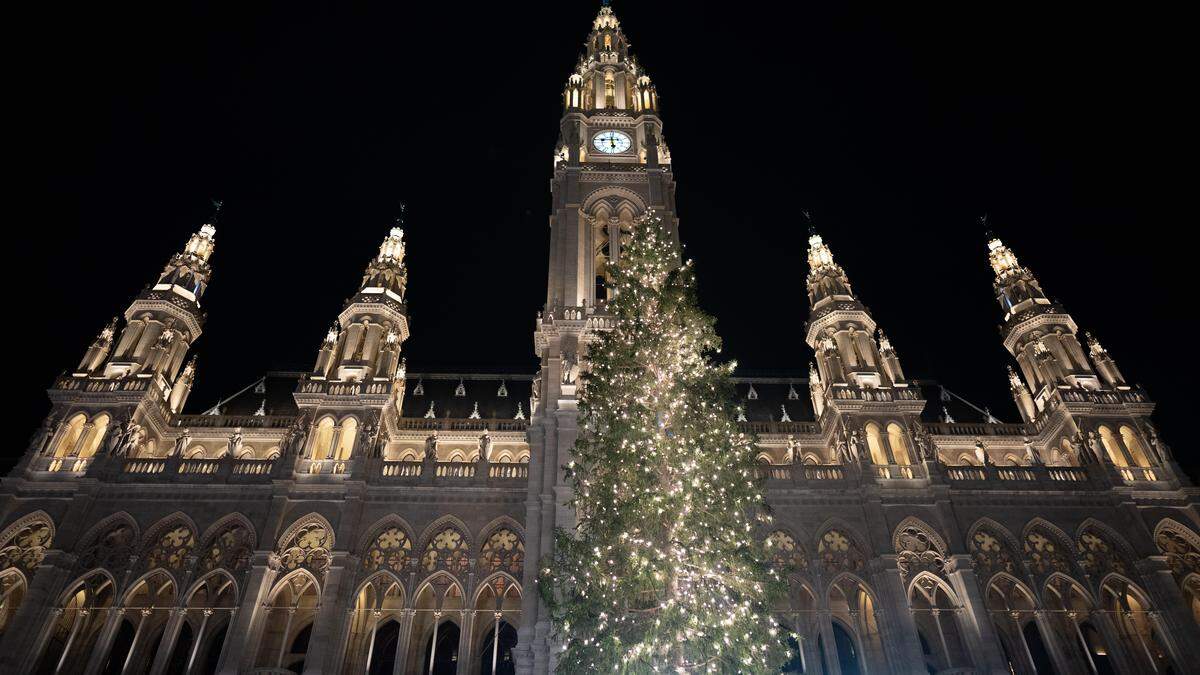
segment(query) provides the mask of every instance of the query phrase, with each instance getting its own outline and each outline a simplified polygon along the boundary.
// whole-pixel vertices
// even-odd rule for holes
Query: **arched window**
[[[912,464],[911,455],[904,430],[899,424],[893,422],[889,424],[887,428],[888,434],[888,441],[896,464],[903,465]]]
[[[1102,604],[1112,617],[1128,657],[1137,662],[1142,672],[1166,673],[1174,671],[1169,654],[1159,639],[1149,602],[1138,588],[1118,577],[1111,577],[1102,588]]]
[[[165,672],[176,673],[199,672],[214,672],[207,664],[214,665],[220,654],[228,625],[238,605],[236,586],[233,580],[227,573],[220,571],[209,575],[196,586],[184,605],[184,624],[174,645]]]
[[[72,417],[60,430],[58,439],[53,452],[54,457],[63,457],[72,456],[75,448],[83,432],[83,428],[86,422],[86,416],[81,413]]]
[[[1122,467],[1128,466],[1128,463],[1121,449],[1119,442],[1109,427],[1105,426],[1099,426],[1099,433],[1101,440],[1109,459],[1115,466]]]
[[[314,434],[310,454],[311,459],[317,461],[328,459],[332,448],[334,429],[334,420],[330,417],[324,417],[317,425],[316,433]]]
[[[1122,425],[1119,430],[1121,438],[1135,465],[1139,467],[1150,467],[1151,463],[1147,454],[1136,432],[1131,427]]]
[[[891,464],[884,447],[881,431],[879,426],[873,422],[869,422],[865,428],[868,448],[872,462],[877,465],[886,465]]]
[[[828,600],[834,631],[838,660],[844,674],[873,672],[886,670],[882,662],[882,643],[875,613],[873,598],[862,583],[850,577],[843,577],[830,588]],[[844,632],[839,634],[839,628]]]
[[[154,658],[165,627],[175,603],[176,593],[175,584],[171,576],[162,570],[156,570],[139,581],[126,597],[124,617],[116,638],[109,649],[107,666],[100,669],[105,673],[147,672]]]
[[[99,632],[108,614],[107,609],[113,605],[113,587],[111,578],[105,574],[94,572],[74,585],[63,597],[61,612],[54,622],[41,659],[41,665],[34,672],[65,672],[70,664],[82,663],[92,656]]]
[[[475,603],[475,626],[471,634],[483,637],[474,646],[472,656],[477,659],[477,665],[467,664],[471,672],[477,672],[483,675],[500,675],[514,672],[513,650],[518,642],[515,626],[519,625],[521,595],[519,586],[505,576],[495,576],[479,590]]]
[[[960,604],[953,592],[946,584],[929,574],[923,574],[914,581],[909,590],[909,603],[920,634],[930,646],[927,658],[934,670],[938,671],[970,667],[961,635],[957,609]]]
[[[93,418],[91,428],[88,432],[86,437],[82,439],[78,453],[79,458],[89,458],[95,455],[107,432],[110,420],[110,415],[103,413]]]
[[[411,635],[406,663],[416,665],[418,673],[455,673],[460,627],[452,618],[460,617],[465,604],[461,586],[448,575],[439,572],[422,585],[414,597]]]
[[[358,425],[356,418],[348,417],[341,422],[337,448],[336,452],[333,459],[338,460],[345,460],[349,459],[355,446],[355,442],[357,437]]]
[[[286,577],[277,584],[264,610],[256,666],[262,668],[286,669],[298,673],[303,671],[312,623],[315,618],[320,594],[316,580],[304,571],[298,571]]]
[[[405,601],[404,591],[395,578],[388,574],[382,574],[374,577],[360,588],[352,615],[344,672],[390,674],[394,671],[397,646]]]
[[[4,534],[0,534],[0,635],[2,635],[19,608],[27,590],[27,583],[36,571],[52,543],[54,534],[53,526],[49,519],[40,517],[41,514],[32,514],[9,526]]]

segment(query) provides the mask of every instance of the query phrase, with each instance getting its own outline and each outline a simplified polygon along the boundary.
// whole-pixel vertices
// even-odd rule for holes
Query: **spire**
[[[360,292],[381,292],[386,291],[396,295],[403,303],[407,281],[407,270],[404,260],[405,253],[404,232],[398,225],[403,222],[402,217],[397,219],[397,226],[393,227],[380,245],[378,255],[367,265],[360,287]]]
[[[1005,318],[1006,322],[1012,315],[1035,305],[1051,305],[1033,274],[1020,264],[1015,253],[997,237],[989,236],[987,245],[990,264],[995,274],[994,287],[998,301],[1006,313]]]
[[[197,304],[205,291],[211,275],[209,260],[215,248],[215,227],[211,222],[205,224],[189,238],[182,251],[174,255],[168,262],[160,276],[154,290],[182,289],[183,295]]]
[[[833,298],[853,300],[854,296],[847,276],[842,268],[835,262],[831,249],[816,232],[809,220],[810,232],[808,254],[809,271],[807,282],[810,304],[814,309]]]

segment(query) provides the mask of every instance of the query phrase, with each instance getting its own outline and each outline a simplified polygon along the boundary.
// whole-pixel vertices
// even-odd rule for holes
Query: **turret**
[[[1085,333],[1091,359],[1104,384],[1111,388],[1127,388],[1127,383],[1117,367],[1116,363],[1096,338],[1090,333]]]
[[[1004,311],[1002,330],[1005,346],[1016,359],[1022,376],[1039,409],[1045,406],[1047,388],[1063,387],[1093,390],[1099,388],[1100,383],[1077,338],[1078,329],[1073,319],[1061,305],[1048,299],[1032,272],[1020,264],[1015,254],[997,238],[991,237],[988,243],[989,261],[995,274],[994,289],[999,303]]]
[[[809,238],[807,287],[811,308],[806,340],[817,354],[818,373],[826,388],[836,385],[870,388],[905,385],[904,375],[894,348],[880,330],[878,342],[874,337],[877,327],[867,308],[856,298],[847,274],[835,261],[831,249],[814,231]]]

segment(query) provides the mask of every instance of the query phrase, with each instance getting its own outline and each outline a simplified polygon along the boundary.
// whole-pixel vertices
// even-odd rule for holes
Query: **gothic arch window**
[[[1035,619],[1037,606],[1033,593],[1022,583],[1006,571],[994,575],[986,588],[985,601],[993,624],[998,632],[1009,667],[1014,672],[1054,672],[1044,637]]]
[[[316,514],[311,514],[300,519],[281,537],[278,551],[280,558],[280,567],[285,573],[300,569],[307,570],[322,579],[330,564],[330,552],[335,544],[332,529],[327,520]]]
[[[957,668],[969,668],[970,664],[962,635],[963,627],[960,623],[960,601],[946,582],[928,572],[922,572],[909,584],[908,601],[919,633],[930,650],[926,656],[927,664],[935,671],[949,670]]]
[[[835,574],[841,572],[857,572],[863,569],[866,563],[866,557],[851,535],[847,531],[837,528],[832,528],[825,531],[818,541],[817,552],[823,569],[830,574]]]
[[[990,521],[982,521],[973,528],[967,539],[967,548],[972,557],[980,582],[985,584],[995,575],[1001,573],[1012,575],[1021,575],[1014,538],[1002,527]]]
[[[1109,459],[1115,466],[1122,467],[1129,466],[1121,447],[1120,443],[1109,427],[1103,425],[1098,428],[1101,442]]]
[[[326,416],[317,423],[316,430],[313,437],[310,453],[311,459],[318,461],[328,459],[332,450],[335,423],[332,417]]]
[[[238,578],[248,567],[255,545],[255,536],[252,526],[241,517],[234,516],[219,522],[212,527],[206,535],[202,548],[197,552],[198,560],[197,574],[209,573],[217,570],[224,570]]]
[[[896,464],[903,465],[912,464],[912,454],[909,447],[904,429],[898,423],[892,422],[887,427],[888,441]]]
[[[89,458],[94,456],[107,433],[111,417],[105,413],[101,413],[93,418],[91,422],[90,429],[85,428],[85,434],[80,438],[77,456],[81,458]]]
[[[481,584],[474,603],[475,613],[473,630],[469,634],[476,636],[477,641],[470,650],[479,665],[472,670],[489,675],[495,673],[513,672],[513,650],[517,643],[516,627],[519,623],[521,604],[521,586],[512,578],[502,573],[489,578]]]
[[[369,574],[382,570],[386,570],[396,574],[403,574],[408,570],[410,563],[414,558],[413,544],[411,538],[403,527],[397,524],[393,524],[385,527],[374,537],[363,555],[363,562],[364,572]]]
[[[1135,465],[1139,467],[1150,467],[1151,463],[1148,455],[1138,436],[1137,432],[1127,425],[1122,425],[1119,429],[1119,434]]]
[[[924,572],[940,575],[944,574],[946,563],[945,557],[947,548],[943,539],[934,532],[932,528],[918,519],[910,517],[901,522],[897,527],[893,536],[893,546],[897,554],[897,565],[904,576],[911,579]]]
[[[1193,619],[1200,626],[1200,537],[1192,529],[1168,518],[1159,522],[1155,529],[1154,536],[1156,546],[1160,553],[1164,555],[1173,575],[1192,611]]]
[[[462,615],[460,611],[465,608],[465,595],[459,582],[447,573],[439,572],[423,582],[414,596],[412,625],[407,663],[429,663],[433,661],[448,669],[454,665],[450,661],[456,652],[460,625],[454,620]],[[449,638],[453,638],[453,645],[448,645]],[[435,667],[434,672],[443,672]]]
[[[1090,521],[1082,526],[1076,543],[1080,554],[1080,563],[1087,575],[1097,580],[1103,579],[1107,574],[1131,575],[1135,573],[1134,563],[1127,544],[1107,528]]]
[[[193,527],[181,517],[170,517],[166,521],[151,528],[146,537],[145,548],[140,557],[143,570],[164,569],[176,575],[182,574],[186,567],[190,556],[196,544],[196,536]]]
[[[769,532],[764,541],[764,547],[770,564],[775,571],[781,575],[786,575],[791,572],[798,572],[803,573],[808,571],[808,559],[802,547],[790,533],[781,529]]]
[[[111,516],[95,526],[88,536],[84,538],[85,544],[79,548],[79,564],[82,569],[104,568],[115,573],[122,573],[128,568],[130,561],[136,550],[139,536],[136,525],[128,515],[122,512]]]
[[[831,618],[836,626],[840,624],[845,629],[854,646],[861,672],[881,672],[885,671],[880,631],[876,614],[874,597],[866,585],[856,577],[846,574],[836,579],[830,586],[827,600]],[[847,645],[838,644],[839,657]]]
[[[218,657],[223,646],[230,622],[238,606],[238,593],[236,581],[225,570],[218,570],[208,574],[194,584],[183,606],[184,622],[169,658],[166,672],[188,672],[199,664],[213,663]]]
[[[44,512],[38,511],[17,520],[0,534],[0,637],[4,632],[23,601],[30,580],[53,542],[54,532],[53,523]]]
[[[1089,662],[1097,672],[1115,672],[1111,659],[1112,650],[1092,620],[1092,612],[1097,608],[1091,597],[1081,584],[1065,575],[1056,573],[1047,580],[1042,594],[1049,622],[1055,626],[1064,640],[1063,646],[1072,654],[1072,658],[1082,663]]]
[[[525,552],[523,541],[519,532],[509,527],[501,527],[494,530],[484,541],[479,554],[479,567],[486,574],[502,571],[512,575],[516,578],[522,577]]]
[[[339,428],[337,448],[332,459],[345,461],[350,458],[354,448],[358,432],[358,420],[353,417],[348,417],[342,420]]]
[[[1114,575],[1106,579],[1101,589],[1101,603],[1113,621],[1127,657],[1136,662],[1141,672],[1165,673],[1175,671],[1168,651],[1160,638],[1161,627],[1144,591],[1127,579]],[[1180,668],[1177,672],[1184,672],[1187,668]]]
[[[312,625],[319,604],[320,588],[317,580],[306,569],[297,569],[276,584],[264,609],[258,652],[255,663],[257,667],[302,672],[307,654]]]
[[[360,587],[350,619],[350,630],[343,672],[365,673],[390,672],[394,669],[397,645],[405,606],[405,595],[403,586],[396,577],[387,572],[382,572],[370,578]]]
[[[866,423],[865,429],[867,444],[872,463],[878,465],[886,465],[891,464],[885,448],[882,434],[879,425],[873,422]]]
[[[67,423],[60,429],[53,453],[53,457],[67,457],[72,456],[82,434],[87,418],[82,412],[71,417]]]
[[[453,526],[448,526],[439,530],[428,539],[421,556],[421,568],[427,572],[442,570],[455,574],[465,574],[469,568],[469,543],[467,538],[461,530]]]
[[[1072,563],[1073,552],[1069,540],[1056,528],[1043,521],[1036,521],[1026,528],[1023,544],[1024,552],[1030,571],[1040,578],[1056,573],[1071,575],[1075,569]]]
[[[126,595],[122,606],[125,610],[108,654],[108,667],[102,671],[110,673],[114,668],[120,672],[147,672],[154,658],[165,627],[176,601],[176,584],[171,575],[160,569],[155,569],[136,581]]]
[[[34,672],[64,672],[68,664],[82,663],[92,656],[99,634],[114,600],[114,585],[112,577],[105,571],[94,571],[72,584],[56,606],[60,611],[53,623],[41,657],[41,664]]]

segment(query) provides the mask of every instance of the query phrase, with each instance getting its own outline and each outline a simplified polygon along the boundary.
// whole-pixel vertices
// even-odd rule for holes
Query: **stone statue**
[[[116,456],[120,452],[124,445],[125,440],[129,432],[131,421],[127,419],[119,423],[108,433],[108,443],[106,444],[105,451],[109,456]]]
[[[579,373],[579,368],[578,363],[573,355],[564,355],[562,363],[562,384],[567,385],[571,385],[575,384]]]
[[[1028,438],[1024,438],[1023,441],[1025,451],[1026,461],[1032,466],[1042,466],[1044,463],[1039,454]]]
[[[1156,456],[1160,465],[1164,465],[1171,461],[1172,457],[1169,447],[1158,437],[1155,426],[1147,421],[1144,428],[1152,451]]]
[[[492,440],[489,434],[486,429],[478,441],[479,458],[482,460],[491,460],[491,455]]]
[[[788,452],[788,461],[793,464],[800,463],[800,445],[792,435],[788,435],[786,441]]]
[[[228,454],[232,457],[237,458],[238,454],[241,450],[243,446],[243,436],[241,428],[237,428],[230,437],[228,443]]]
[[[992,464],[990,457],[986,451],[985,447],[980,438],[977,440],[974,447],[975,452],[975,456],[980,466],[991,466]]]
[[[425,440],[425,452],[423,461],[430,463],[435,462],[437,457],[436,453],[437,445],[437,432],[435,429],[432,434]]]
[[[1100,441],[1098,435],[1093,431],[1089,431],[1087,435],[1086,447],[1090,455],[1090,463],[1102,464],[1102,458],[1107,454],[1102,451]]]
[[[1088,447],[1088,442],[1082,430],[1079,430],[1069,442],[1076,456],[1078,464],[1082,466],[1097,463],[1096,458]]]
[[[856,429],[849,432],[849,451],[853,459],[854,463],[860,466],[863,464],[863,456],[858,430]]]
[[[57,432],[59,424],[52,421],[49,416],[44,419],[42,424],[31,437],[28,446],[35,455],[38,455],[45,451],[48,440]]]
[[[176,456],[182,456],[182,454],[187,448],[190,443],[190,430],[185,428],[179,437],[176,439],[172,454]]]
[[[140,425],[130,421],[119,449],[118,454],[126,458],[133,457],[136,451],[141,445],[147,433],[145,429]]]

